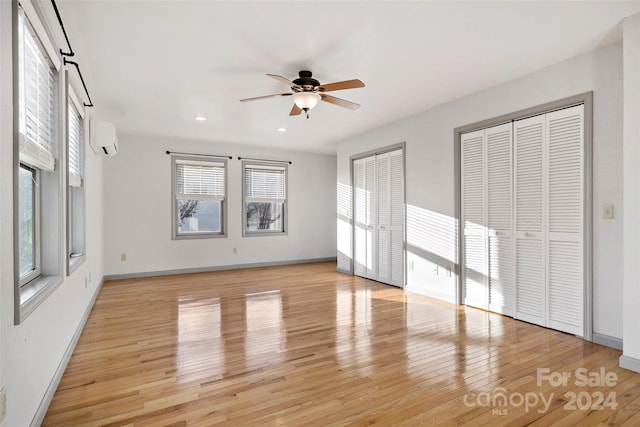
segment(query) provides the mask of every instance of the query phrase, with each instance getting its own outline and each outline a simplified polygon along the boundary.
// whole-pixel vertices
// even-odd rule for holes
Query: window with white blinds
[[[19,114],[20,158],[21,162],[45,171],[53,171],[55,167],[55,155],[57,147],[57,72],[22,8],[20,8],[18,18],[18,39],[19,59],[18,63],[19,77]]]
[[[82,151],[83,147],[82,143],[83,127],[82,118],[74,104],[70,99],[68,110],[68,151],[69,173],[68,179],[69,181],[69,185],[73,187],[80,187],[82,184],[82,174],[83,164],[82,159],[83,153]]]
[[[180,157],[173,156],[174,205],[173,238],[208,237],[224,236],[225,232],[226,164],[225,160],[212,160],[200,156]]]
[[[287,172],[287,167],[263,164],[243,163],[244,232],[245,234],[282,233],[286,232]]]
[[[15,301],[14,308],[14,321],[18,325],[43,302],[63,281],[62,260],[65,252],[60,250],[64,238],[63,203],[65,199],[62,185],[67,166],[57,164],[62,148],[58,139],[60,126],[66,127],[66,108],[60,108],[61,100],[59,96],[60,82],[64,80],[59,73],[61,68],[60,51],[54,40],[49,38],[49,27],[42,11],[40,2],[28,0],[18,0],[13,30],[16,46],[13,81],[15,89],[14,104],[18,131],[14,143],[15,151],[19,154],[13,166],[18,179],[14,181],[14,193],[17,197],[14,205],[15,227],[14,256],[18,259],[19,267],[14,284]]]
[[[284,201],[286,197],[286,168],[260,165],[250,165],[248,164],[244,166],[245,186],[245,199],[249,201],[254,201],[258,202],[263,201]]]
[[[188,198],[198,200],[223,200],[225,196],[225,164],[221,162],[198,161],[181,159],[176,159],[176,198]]]

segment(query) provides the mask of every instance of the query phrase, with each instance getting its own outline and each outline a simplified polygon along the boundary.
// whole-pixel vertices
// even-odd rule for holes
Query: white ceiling
[[[329,153],[335,152],[336,143],[348,137],[466,95],[502,83],[621,39],[621,19],[640,11],[640,1],[499,2],[303,1],[99,1],[58,0],[58,5],[99,117],[114,122],[120,134],[161,136]],[[359,110],[352,111],[322,102],[311,113],[309,118],[288,116],[292,103],[290,96],[240,104],[239,99],[290,91],[287,86],[264,75],[271,72],[293,80],[301,69],[309,69],[322,84],[359,77],[367,87],[331,93],[363,105]],[[196,114],[209,117],[207,122],[194,121]],[[289,130],[285,133],[275,131],[280,126]]]

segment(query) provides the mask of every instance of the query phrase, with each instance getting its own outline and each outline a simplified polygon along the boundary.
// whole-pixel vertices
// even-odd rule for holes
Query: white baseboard
[[[619,350],[623,350],[623,340],[619,338],[612,337],[607,335],[596,333],[594,332],[592,335],[592,342]]]
[[[195,268],[176,269],[170,270],[152,271],[136,273],[132,273],[105,275],[104,280],[111,280],[128,279],[159,276],[170,275],[208,272],[217,271],[240,269],[276,266],[300,264],[336,261],[337,257],[330,257],[326,258],[320,258],[293,260],[278,261],[258,263],[236,264],[219,266]]]
[[[620,357],[619,362],[619,366],[625,369],[626,369],[640,373],[640,359],[638,359],[623,355],[623,356]]]

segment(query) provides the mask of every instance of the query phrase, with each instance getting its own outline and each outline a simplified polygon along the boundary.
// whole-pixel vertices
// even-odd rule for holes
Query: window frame
[[[171,219],[172,223],[171,228],[172,240],[187,240],[194,239],[223,238],[227,238],[227,222],[228,200],[228,165],[227,158],[204,155],[178,154],[171,154]],[[223,164],[224,176],[224,195],[220,202],[220,226],[221,230],[218,232],[178,232],[178,202],[176,169],[179,160],[191,161],[204,163]]]
[[[242,196],[241,200],[242,206],[242,237],[267,236],[283,236],[288,235],[288,211],[289,193],[288,189],[289,173],[287,162],[275,162],[263,161],[243,160],[241,170],[242,180],[241,184],[242,188]],[[282,230],[247,230],[247,205],[246,182],[246,169],[252,166],[258,166],[254,169],[259,169],[260,166],[264,166],[265,168],[276,169],[284,171],[284,199],[282,202],[282,213],[283,217],[282,226]],[[274,202],[280,199],[273,199]]]
[[[40,18],[40,4],[29,0],[12,1],[13,93],[13,203],[14,217],[13,221],[14,247],[14,324],[21,324],[63,281],[63,255],[64,251],[63,226],[63,162],[63,152],[61,143],[65,129],[62,125],[62,121],[66,116],[63,111],[64,89],[64,78],[61,59],[51,40],[54,40]],[[52,98],[48,98],[51,117],[51,127],[48,129],[51,147],[33,150],[35,141],[28,142],[27,135],[22,133],[20,127],[27,107],[26,98],[22,98],[26,86],[22,80],[21,67],[25,52],[21,45],[27,33],[35,40],[39,53],[43,55],[53,75]],[[35,232],[35,244],[38,254],[35,261],[39,269],[21,277],[20,271],[19,188],[19,176],[21,163],[36,171],[38,184],[36,200],[34,205],[37,228]],[[49,155],[39,156],[37,152],[45,152]],[[21,153],[27,156],[21,160]]]
[[[67,115],[65,120],[66,132],[66,161],[65,176],[67,180],[66,190],[66,271],[68,277],[86,260],[86,132],[84,107],[70,83],[68,71],[65,71],[65,80],[67,84],[67,95],[65,99],[65,111]],[[70,133],[71,109],[76,113],[79,119],[80,132],[78,144],[80,186],[71,186],[69,177],[71,171],[70,158],[71,131]],[[82,252],[72,252],[79,247]]]

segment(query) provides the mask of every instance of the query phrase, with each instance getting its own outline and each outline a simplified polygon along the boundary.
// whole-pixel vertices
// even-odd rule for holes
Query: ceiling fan
[[[309,110],[315,107],[320,100],[349,109],[354,110],[360,107],[359,104],[326,94],[325,92],[363,87],[366,85],[361,81],[356,79],[326,84],[320,84],[320,82],[312,77],[312,72],[307,70],[303,70],[299,72],[299,77],[292,81],[284,77],[273,74],[266,75],[286,84],[291,87],[292,93],[283,93],[243,99],[239,100],[242,102],[285,96],[293,96],[294,104],[289,115],[292,116],[298,115],[304,112],[307,118],[309,117]]]

